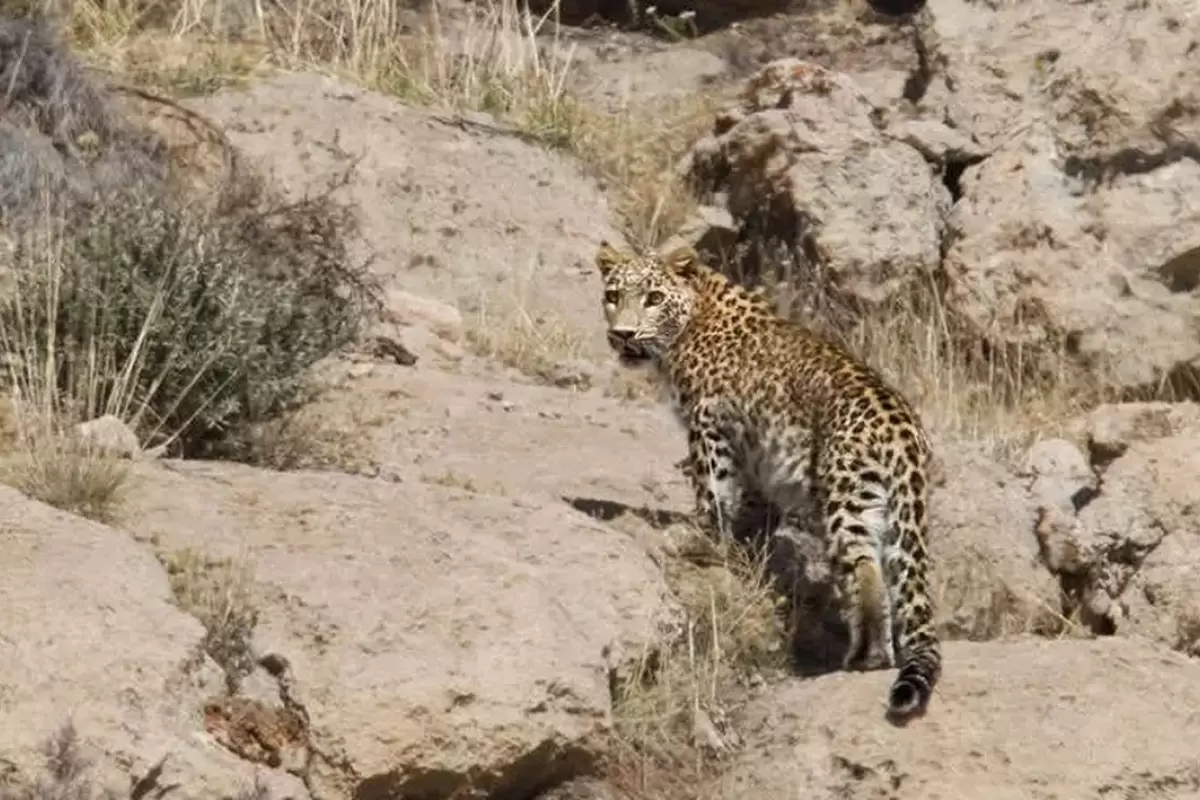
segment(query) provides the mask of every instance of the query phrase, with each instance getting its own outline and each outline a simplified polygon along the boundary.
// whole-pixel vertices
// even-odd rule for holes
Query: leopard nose
[[[634,330],[630,329],[613,329],[608,332],[608,339],[614,344],[623,344],[628,342],[633,338]]]

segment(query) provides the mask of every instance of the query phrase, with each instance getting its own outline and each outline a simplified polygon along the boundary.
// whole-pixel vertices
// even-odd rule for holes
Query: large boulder
[[[209,698],[223,691],[224,675],[203,650],[204,628],[174,604],[167,577],[152,552],[124,532],[76,517],[29,499],[9,487],[0,487],[0,693],[0,795],[10,796],[4,787],[26,787],[40,780],[50,781],[47,797],[92,797],[107,789],[127,797],[132,781],[147,779],[162,762],[157,787],[175,786],[169,796],[189,800],[246,796],[260,779],[273,800],[308,800],[310,794],[300,780],[281,771],[256,775],[255,767],[223,749],[205,728],[202,710]],[[70,780],[46,776],[45,747],[56,740],[73,768],[91,767]],[[59,738],[69,727],[75,738]]]
[[[1200,472],[1200,405],[1155,403],[1102,406],[1087,416],[1086,429],[1092,461],[1099,477],[1097,490],[1079,497],[1074,508],[1041,506],[1037,532],[1046,563],[1058,576],[1079,618],[1099,633],[1145,636],[1189,652],[1200,648],[1200,510],[1196,502],[1196,477]]]
[[[408,473],[383,480],[324,473],[273,473],[244,466],[139,463],[139,489],[130,501],[128,525],[166,553],[190,549],[214,558],[237,558],[253,569],[258,620],[252,643],[259,661],[286,679],[288,703],[302,711],[313,756],[303,771],[314,797],[446,797],[470,789],[496,796],[523,796],[587,770],[605,753],[610,707],[607,657],[641,652],[668,611],[661,575],[641,547],[555,499],[530,495],[492,495]]]
[[[1152,0],[1132,6],[1048,0],[1017,4],[932,0],[912,29],[915,52],[904,65],[843,57],[834,59],[844,74],[786,57],[767,65],[747,81],[742,102],[724,111],[681,168],[698,182],[705,207],[680,234],[747,279],[785,278],[802,297],[813,290],[867,303],[893,300],[912,287],[936,294],[955,330],[1034,371],[1062,371],[1064,360],[1128,399],[1155,394],[1166,384],[1179,396],[1195,396],[1200,358],[1200,164],[1194,155],[1200,136],[1200,90],[1193,78],[1200,66],[1188,0]]]
[[[1151,797],[1167,786],[1179,790],[1179,797],[1193,797],[1200,780],[1193,741],[1200,732],[1200,664],[1163,648],[1126,640],[1050,641],[1026,638],[1000,643],[951,643],[944,648],[946,669],[926,717],[904,728],[889,726],[882,718],[890,674],[885,671],[863,674],[841,673],[771,687],[741,715],[739,732],[755,744],[739,756],[711,796],[728,800],[801,797],[816,800],[853,797],[922,797],[930,800],[1056,798],[1075,800],[1099,797]]]
[[[1034,529],[1038,505],[1034,498],[1040,495],[1059,503],[1068,502],[1071,492],[1068,470],[1056,467],[1015,471],[978,444],[948,440],[938,445],[939,479],[930,490],[929,544],[941,631],[946,637],[985,640],[1012,633],[1031,631],[1054,633],[1061,627],[1060,585],[1042,563]],[[1069,444],[1065,450],[1084,460]]]
[[[246,155],[271,172],[281,187],[295,196],[319,190],[350,172],[343,194],[360,208],[362,241],[358,251],[375,257],[374,268],[385,288],[436,298],[459,309],[469,327],[558,330],[572,323],[569,349],[598,356],[607,355],[592,259],[597,241],[622,239],[612,224],[604,193],[569,157],[530,141],[518,131],[482,113],[458,115],[410,107],[391,97],[316,74],[288,74],[261,81],[244,90],[229,90],[191,101],[193,106],[225,127],[230,140]],[[595,320],[594,325],[574,325],[579,320]]]
[[[1145,155],[1162,149],[1165,134],[1177,133],[1183,142],[1200,136],[1200,119],[1194,111],[1198,88],[1192,77],[1200,57],[1195,47],[1194,7],[1186,0],[1148,0],[1137,5],[1072,3],[1068,0],[1038,0],[1017,6],[997,3],[983,6],[964,0],[929,0],[926,39],[938,68],[921,103],[932,112],[944,113],[953,126],[968,132],[990,150],[1014,141],[1031,121],[1044,118],[1053,127],[1064,157],[1113,156],[1128,147],[1145,149]]]
[[[1106,385],[1128,393],[1152,392],[1165,381],[1188,393],[1200,347],[1194,318],[1198,312],[1196,254],[1200,249],[1200,163],[1182,161],[1116,175],[1107,184],[1087,186],[1083,175],[1067,172],[1058,131],[1038,121],[1009,146],[963,174],[961,198],[950,217],[951,243],[943,266],[950,280],[947,304],[984,337],[1030,354],[1066,355]]]
[[[949,302],[991,340],[1015,347],[1061,349],[1108,385],[1131,392],[1151,392],[1166,380],[1185,392],[1193,390],[1200,338],[1194,321],[1200,308],[1200,166],[1193,154],[1200,138],[1199,90],[1193,77],[1200,68],[1200,51],[1195,45],[1194,6],[1187,0],[1153,0],[1133,6],[1046,0],[1026,4],[982,6],[960,0],[930,0],[931,28],[942,70],[921,102],[928,116],[946,120],[975,139],[990,157],[965,169],[950,226],[945,266],[952,286]]]

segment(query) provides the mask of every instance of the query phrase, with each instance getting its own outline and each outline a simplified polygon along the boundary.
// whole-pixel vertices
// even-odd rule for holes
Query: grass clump
[[[722,756],[735,747],[738,735],[725,724],[756,682],[786,666],[788,657],[786,622],[767,570],[766,562],[744,546],[730,541],[716,543],[688,527],[663,561],[664,576],[680,614],[653,648],[643,653],[629,673],[614,683],[615,754],[609,768],[609,780],[633,796],[694,797],[716,768]]]
[[[258,616],[252,593],[252,576],[247,567],[230,559],[211,559],[189,549],[184,549],[159,558],[167,572],[172,591],[180,608],[200,620],[206,631],[202,649],[225,671],[229,684],[235,689],[241,679],[253,671],[255,664],[252,639]]]
[[[1089,379],[1070,367],[1062,352],[1049,344],[1025,349],[996,347],[947,303],[941,277],[933,271],[887,301],[871,305],[839,292],[819,267],[795,248],[775,240],[745,243],[721,260],[723,270],[747,284],[764,288],[777,310],[853,352],[881,373],[918,408],[925,424],[932,430],[982,444],[999,457],[1012,460],[1040,436],[1054,436],[1098,397]]]
[[[551,380],[556,367],[578,356],[582,348],[583,337],[575,328],[557,320],[535,320],[525,311],[516,311],[500,321],[482,313],[477,322],[465,329],[466,343],[475,353],[517,370],[525,375],[542,380]]]
[[[54,427],[54,418],[35,413],[22,415],[34,426],[21,428],[17,453],[5,460],[0,471],[0,479],[32,497],[55,507],[104,523],[117,522],[127,486],[130,466],[127,461],[109,454],[95,452],[80,443],[71,433]]]
[[[346,421],[319,415],[312,405],[305,405],[254,427],[246,440],[254,465],[281,471],[308,469],[335,470],[351,474],[374,475],[380,467],[373,457],[373,448],[369,433],[371,424],[358,406]]]

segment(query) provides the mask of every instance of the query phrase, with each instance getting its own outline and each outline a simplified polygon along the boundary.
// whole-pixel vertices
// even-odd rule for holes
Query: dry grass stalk
[[[1000,458],[1011,458],[1024,451],[1039,437],[1059,435],[1069,420],[1099,398],[1092,381],[1069,367],[1062,353],[1052,347],[1015,348],[1005,353],[984,345],[982,336],[945,305],[942,288],[931,274],[926,285],[913,286],[909,293],[877,307],[864,307],[834,295],[829,286],[787,257],[776,260],[773,270],[755,278],[767,288],[779,312],[834,339],[872,365],[916,404],[929,428],[983,443]]]
[[[241,561],[208,558],[188,548],[159,558],[167,571],[172,591],[180,608],[198,619],[205,628],[204,651],[225,670],[229,682],[235,687],[240,679],[252,671],[255,664],[252,639],[257,620],[257,611],[253,597],[253,577],[247,565]]]
[[[576,329],[558,320],[535,321],[526,311],[517,310],[499,318],[482,313],[476,321],[467,327],[465,333],[466,342],[476,354],[495,360],[524,374],[542,380],[548,379],[556,365],[566,362],[579,355],[583,339]]]
[[[681,615],[654,647],[644,652],[618,686],[614,703],[615,751],[609,778],[633,796],[694,797],[721,759],[735,747],[737,734],[725,725],[753,682],[785,666],[787,655],[785,625],[779,610],[779,601],[767,575],[765,558],[731,542],[713,543],[697,531],[687,529],[674,553],[663,559],[664,575]]]
[[[984,358],[957,330],[938,297],[932,294],[924,309],[902,304],[855,321],[846,337],[849,347],[879,369],[918,405],[924,418],[932,427],[983,443],[1000,457],[1013,458],[1025,450],[1039,437],[1057,435],[1067,420],[1084,409],[1089,393],[1081,390],[1079,378],[1069,372],[1062,361],[1051,356],[1049,372],[1027,361],[1020,351],[1009,357]]]
[[[468,320],[464,333],[465,343],[477,354],[495,360],[524,374],[542,380],[549,380],[556,366],[578,357],[583,349],[583,334],[578,328],[554,314],[537,312],[535,300],[539,287],[541,265],[534,264],[526,269],[525,274],[515,276],[511,290],[503,296],[480,295],[479,308],[473,319]]]
[[[64,360],[56,338],[62,331],[58,318],[62,300],[61,264],[62,239],[50,213],[50,229],[38,251],[43,257],[39,263],[8,265],[35,275],[35,281],[12,281],[3,299],[4,313],[0,313],[0,349],[5,355],[3,378],[11,405],[14,447],[0,471],[0,478],[45,503],[104,522],[112,521],[118,512],[129,469],[127,462],[82,445],[74,426],[107,413],[129,414],[131,400],[128,378],[137,360],[123,364],[113,364],[101,325],[74,359]],[[102,370],[122,377],[116,381],[115,390],[103,401],[96,391]]]

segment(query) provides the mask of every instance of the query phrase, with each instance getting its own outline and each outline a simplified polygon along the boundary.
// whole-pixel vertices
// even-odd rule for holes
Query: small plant
[[[543,380],[549,379],[555,366],[576,357],[581,350],[582,336],[576,329],[558,320],[534,320],[523,310],[502,317],[480,314],[478,320],[465,331],[466,341],[473,351],[482,356],[493,359],[526,375]]]
[[[427,484],[459,489],[473,493],[479,493],[480,489],[472,477],[454,471],[449,468],[442,472],[434,474],[428,474],[421,477],[422,482]]]
[[[49,505],[104,523],[112,523],[118,518],[129,475],[129,463],[123,459],[93,450],[81,444],[72,432],[59,429],[53,419],[25,411],[20,414],[25,420],[19,433],[19,443],[15,453],[4,461],[0,477],[4,482]]]
[[[786,625],[763,560],[732,540],[715,543],[691,528],[682,531],[682,540],[663,561],[664,574],[680,613],[658,643],[638,659],[631,673],[615,683],[614,706],[616,756],[610,768],[614,782],[656,789],[648,796],[661,796],[667,786],[646,787],[662,780],[674,784],[678,797],[695,796],[681,790],[693,791],[727,746],[723,723],[743,698],[751,681],[783,668],[787,664]]]
[[[596,109],[580,104],[567,150],[577,156],[589,170],[606,185],[626,237],[632,245],[645,248],[656,248],[677,232],[697,207],[696,197],[686,179],[678,170],[678,164],[700,137],[711,129],[715,113],[724,100],[725,92],[713,91],[656,103],[652,109],[628,106],[615,111]]]
[[[180,608],[198,619],[205,628],[204,650],[225,671],[231,690],[236,689],[241,679],[253,671],[255,664],[252,639],[258,616],[252,593],[252,578],[248,568],[229,559],[210,559],[188,548],[159,558],[167,572],[172,591]]]
[[[696,15],[695,10],[686,10],[677,15],[659,14],[656,6],[649,6],[644,11],[652,24],[658,31],[674,41],[679,41],[696,38],[700,33],[695,21]]]

